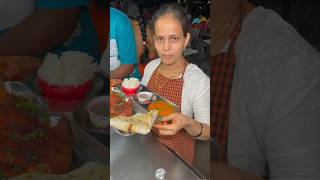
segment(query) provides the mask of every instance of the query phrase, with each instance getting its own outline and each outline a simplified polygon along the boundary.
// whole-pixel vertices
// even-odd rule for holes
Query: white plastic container
[[[143,91],[144,92],[139,92],[136,96],[139,102],[139,103],[144,104],[149,104],[151,102],[156,100],[156,96],[151,92]]]
[[[89,102],[87,105],[87,110],[89,113],[90,120],[91,120],[94,125],[98,128],[106,128],[108,124],[108,118],[107,109],[109,105],[108,103],[107,105],[107,96],[99,96],[89,101]]]

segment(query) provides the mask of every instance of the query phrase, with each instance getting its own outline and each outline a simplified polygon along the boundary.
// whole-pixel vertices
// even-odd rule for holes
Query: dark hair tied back
[[[163,5],[154,13],[150,22],[150,27],[152,32],[156,31],[155,30],[155,24],[158,19],[162,16],[168,14],[172,14],[180,23],[182,27],[183,32],[185,36],[189,32],[190,26],[190,22],[188,18],[188,16],[184,8],[179,5],[180,4],[174,3],[169,3]]]

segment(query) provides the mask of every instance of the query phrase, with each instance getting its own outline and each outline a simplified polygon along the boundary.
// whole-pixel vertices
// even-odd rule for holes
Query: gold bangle
[[[204,127],[200,121],[201,130],[199,134],[195,136],[192,137],[200,137],[202,135],[204,128]]]

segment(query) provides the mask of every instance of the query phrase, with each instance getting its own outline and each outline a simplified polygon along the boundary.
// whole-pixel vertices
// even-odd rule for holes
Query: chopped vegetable
[[[45,122],[49,122],[49,115],[38,106],[37,105],[35,102],[30,99],[21,97],[15,97],[14,99],[14,103],[17,108],[25,112],[26,112],[33,117],[38,118],[45,121]]]

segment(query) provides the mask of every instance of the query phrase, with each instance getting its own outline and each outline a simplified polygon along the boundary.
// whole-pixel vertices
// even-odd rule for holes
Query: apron
[[[242,5],[240,13],[240,17],[231,34],[229,47],[227,51],[214,55],[211,68],[211,73],[210,77],[211,81],[210,87],[211,91],[211,103],[210,105],[211,109],[210,114],[212,121],[210,131],[211,129],[211,136],[215,138],[217,143],[220,147],[219,156],[219,161],[227,161],[227,157],[226,157],[228,137],[229,118],[230,104],[232,84],[236,62],[235,47],[235,43],[240,33],[244,15],[245,9]]]
[[[176,104],[181,112],[181,101],[183,85],[184,81],[183,76],[187,66],[187,64],[182,74],[181,78],[177,79],[169,79],[158,73],[158,67],[153,73],[149,81],[147,86],[151,91],[155,92],[161,96]],[[157,129],[153,127],[153,131],[155,134],[157,139],[163,144],[169,148],[174,151],[191,165],[193,161],[194,155],[195,144],[195,140],[183,129],[174,135],[170,136],[164,136],[159,134]]]

